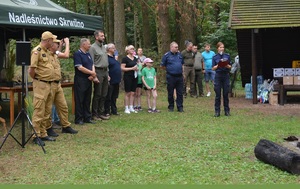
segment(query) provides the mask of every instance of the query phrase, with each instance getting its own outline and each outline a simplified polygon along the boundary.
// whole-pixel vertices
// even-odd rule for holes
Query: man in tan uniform
[[[60,82],[56,83],[57,82],[53,82],[51,86],[53,100],[53,104],[55,104],[60,120],[60,122],[62,126],[62,133],[66,133],[75,134],[79,132],[75,130],[70,127],[71,123],[68,120],[68,108],[67,103],[65,99],[64,93]],[[61,71],[60,62],[58,58],[68,58],[69,56],[69,38],[65,38],[65,39],[61,41],[56,39],[53,40],[53,44],[50,48],[50,54],[49,58],[51,62],[53,62],[54,71],[53,80],[56,81],[60,81],[61,79]],[[55,133],[52,127],[52,120],[50,116],[49,119],[46,123],[46,129],[49,136],[57,137],[58,135],[59,134]],[[60,52],[61,48],[61,47],[64,43],[66,48],[64,52]]]
[[[31,53],[31,64],[28,70],[29,74],[33,80],[33,103],[34,109],[32,117],[32,123],[37,135],[33,140],[36,144],[44,146],[46,144],[42,141],[55,141],[55,139],[48,136],[46,131],[45,124],[47,120],[50,116],[52,104],[51,86],[58,81],[53,81],[54,71],[53,63],[49,60],[50,52],[48,49],[53,45],[53,40],[58,37],[47,31],[42,34],[40,44],[33,49]]]

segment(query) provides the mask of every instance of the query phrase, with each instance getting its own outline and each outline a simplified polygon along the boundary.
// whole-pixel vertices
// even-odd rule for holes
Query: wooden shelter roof
[[[230,15],[228,27],[232,29],[242,29],[265,28],[277,28],[296,27],[300,27],[300,0],[232,0],[231,2]]]

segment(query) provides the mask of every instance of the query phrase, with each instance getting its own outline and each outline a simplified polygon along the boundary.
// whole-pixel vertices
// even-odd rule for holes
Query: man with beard
[[[105,115],[105,110],[104,106],[106,98],[108,91],[108,58],[104,44],[103,44],[105,39],[104,32],[101,30],[96,30],[94,33],[95,41],[90,48],[89,51],[90,54],[94,63],[97,78],[98,78],[99,82],[94,82],[94,90],[92,104],[92,116],[94,120],[108,120],[109,118],[110,117]]]

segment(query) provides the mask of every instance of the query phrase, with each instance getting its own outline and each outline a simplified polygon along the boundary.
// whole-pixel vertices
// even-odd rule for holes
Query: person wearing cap
[[[60,119],[60,123],[62,127],[62,133],[66,133],[75,134],[79,132],[75,130],[70,127],[71,123],[68,120],[68,107],[67,103],[65,99],[64,93],[60,82],[56,83],[57,82],[54,82],[51,88],[53,97],[53,103],[55,106],[57,110]],[[54,74],[53,76],[54,80],[59,81],[61,80],[61,68],[59,58],[68,58],[69,56],[69,38],[65,38],[62,40],[54,39],[53,44],[50,48],[51,54],[51,56],[49,56],[53,63],[54,70]],[[51,117],[47,123],[46,128],[46,129],[49,136],[57,137],[59,135],[58,134],[54,132],[51,122]],[[62,46],[65,45],[65,51],[61,53]]]
[[[108,43],[106,49],[107,47],[107,51],[109,66],[109,79],[110,77],[109,84],[108,93],[106,98],[105,105],[105,112],[106,114],[119,115],[118,111],[117,110],[117,106],[116,102],[119,95],[119,85],[121,81],[121,77],[122,73],[121,69],[120,64],[115,58],[114,53],[116,49],[114,44],[112,43]]]
[[[29,67],[28,72],[30,76],[33,80],[33,104],[34,108],[32,118],[32,124],[35,130],[37,136],[33,135],[33,139],[34,143],[43,146],[46,144],[42,141],[55,141],[55,138],[49,137],[46,130],[46,124],[51,114],[52,102],[52,98],[51,87],[59,81],[54,80],[53,76],[55,72],[53,65],[53,63],[49,57],[51,52],[48,49],[53,45],[53,40],[57,37],[47,30],[46,32],[42,33],[41,40],[40,44],[34,48],[31,53],[31,63]]]
[[[148,112],[149,113],[156,113],[160,112],[160,111],[156,109],[157,92],[156,87],[156,71],[153,67],[153,60],[149,58],[145,58],[143,63],[147,66],[146,67],[142,69],[142,79],[147,96]],[[152,107],[151,104],[151,94],[152,96]]]
[[[167,87],[168,95],[168,104],[169,102],[168,109],[171,112],[175,111],[174,110],[174,89],[176,89],[176,104],[178,112],[184,112],[183,107],[183,67],[184,63],[183,58],[181,54],[178,50],[178,45],[175,41],[170,44],[170,51],[165,54],[162,59],[161,64],[161,68],[166,70]]]
[[[108,120],[110,116],[106,116],[104,106],[108,90],[108,57],[106,51],[105,45],[103,44],[105,39],[104,32],[101,30],[96,30],[94,33],[95,41],[91,46],[89,50],[89,52],[91,56],[94,63],[96,73],[99,81],[98,83],[94,83],[94,87],[92,103],[92,115],[94,120]]]
[[[229,99],[228,95],[230,87],[230,77],[229,73],[231,68],[230,61],[230,55],[226,53],[224,53],[224,45],[222,42],[218,42],[216,48],[217,46],[218,53],[213,57],[212,62],[213,67],[212,68],[216,73],[214,83],[214,90],[216,95],[215,98],[215,103],[214,107],[215,109],[215,113],[214,117],[219,117],[220,115],[221,95],[221,90],[223,90],[223,101],[225,116],[230,116]]]

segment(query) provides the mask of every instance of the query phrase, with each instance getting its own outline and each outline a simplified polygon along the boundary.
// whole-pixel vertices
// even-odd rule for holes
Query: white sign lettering
[[[9,21],[15,23],[31,24],[46,25],[51,25],[56,26],[61,25],[59,26],[67,27],[84,28],[84,22],[79,21],[76,19],[69,20],[63,17],[59,17],[58,19],[40,15],[37,16],[33,14],[32,15],[28,15],[25,13],[19,14],[21,15],[16,14],[13,12],[9,12]]]

